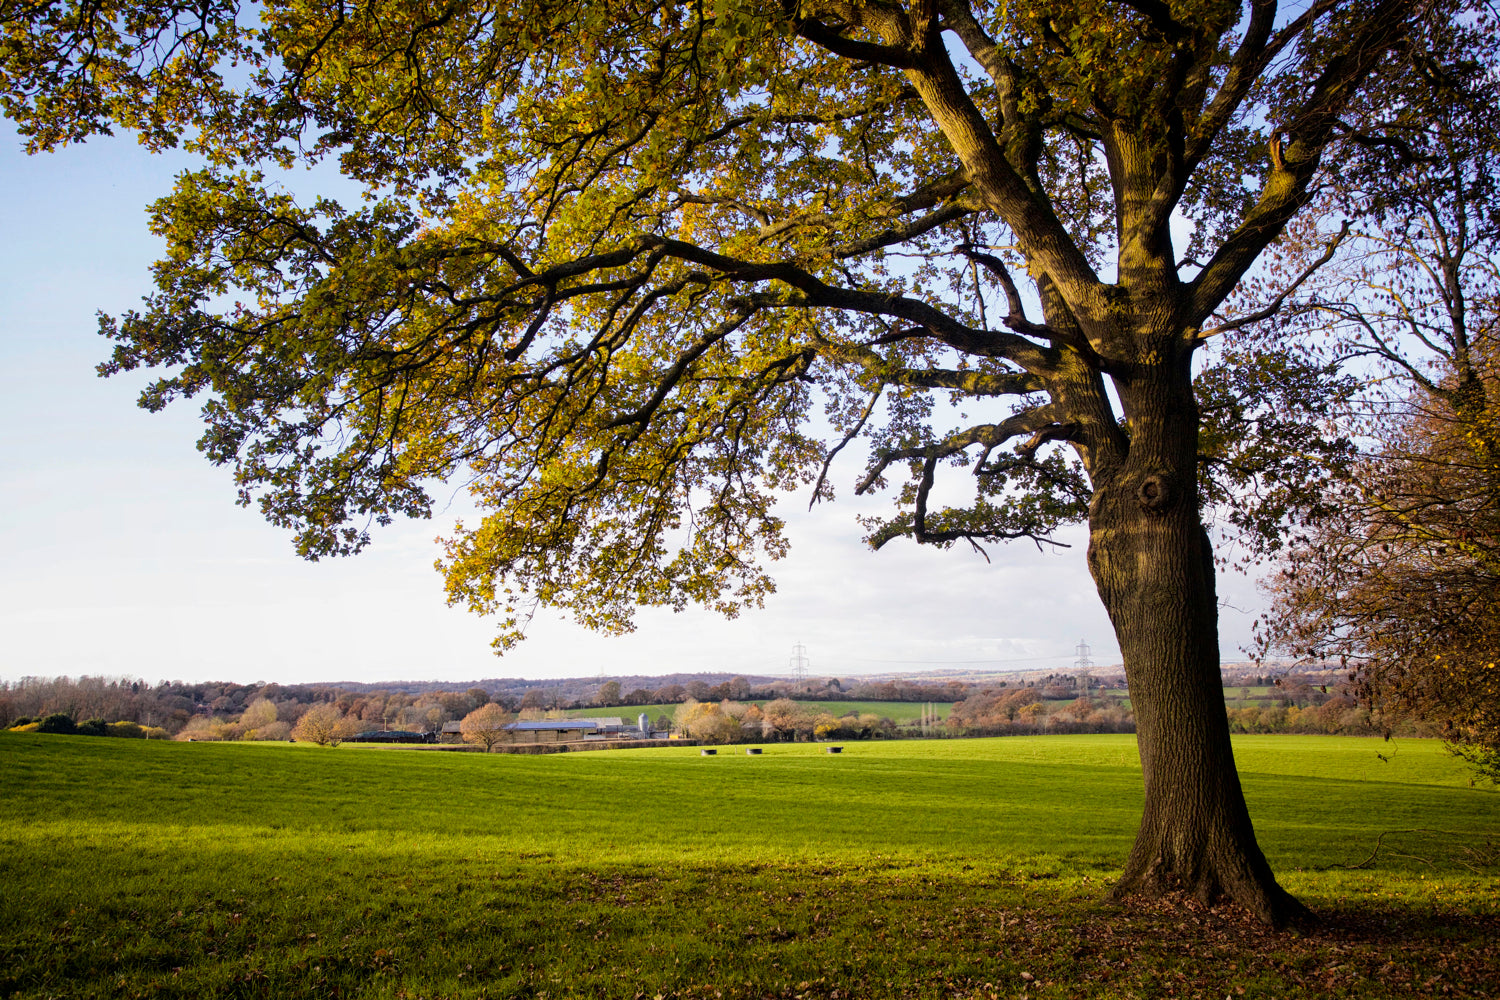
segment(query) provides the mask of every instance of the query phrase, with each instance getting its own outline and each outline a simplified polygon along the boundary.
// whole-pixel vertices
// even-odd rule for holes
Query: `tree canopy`
[[[713,9],[617,3],[266,5],[259,25],[231,5],[75,2],[18,24],[6,49],[7,109],[40,149],[122,123],[157,145],[184,142],[211,160],[152,210],[170,248],[145,309],[108,323],[120,345],[108,369],[168,366],[145,404],[207,392],[205,454],[235,465],[242,489],[312,557],[361,548],[368,520],[429,512],[428,481],[465,474],[494,516],[455,537],[446,569],[452,596],[482,610],[515,610],[517,594],[570,608],[589,624],[623,628],[636,605],[704,600],[727,610],[758,601],[771,586],[756,556],[784,552],[774,492],[818,480],[826,433],[863,429],[877,457],[857,488],[884,486],[893,465],[914,470],[871,541],[907,536],[931,543],[1048,535],[1059,522],[1084,517],[1092,478],[1125,461],[1129,437],[1101,376],[1125,373],[1143,351],[1133,330],[1154,290],[1173,293],[1172,335],[1184,360],[1239,279],[1300,205],[1348,92],[1400,37],[1402,5],[1319,4],[1288,21],[1274,4],[1015,6],[719,3]],[[367,188],[367,204],[297,203],[277,186],[275,167],[325,159]],[[932,480],[947,460],[981,472],[973,504],[930,510]],[[1037,453],[1051,440],[1072,442],[1083,464]],[[999,406],[997,414],[964,426],[954,408]],[[1170,232],[1174,213],[1195,223],[1185,247]],[[1020,293],[1030,275],[1041,306]]]
[[[764,564],[787,550],[775,498],[794,488],[834,497],[834,459],[857,437],[869,458],[855,491],[892,490],[891,513],[866,525],[871,544],[1047,539],[1061,522],[1089,521],[1089,565],[1119,637],[1139,722],[1148,805],[1120,891],[1181,886],[1207,898],[1227,893],[1270,921],[1296,912],[1258,851],[1234,772],[1220,689],[1212,551],[1201,524],[1205,498],[1231,500],[1295,467],[1299,413],[1316,420],[1321,372],[1275,350],[1240,354],[1198,398],[1194,362],[1209,339],[1276,312],[1295,276],[1247,316],[1225,304],[1314,193],[1331,155],[1380,132],[1378,81],[1434,70],[1416,23],[1472,13],[1419,0],[1321,0],[1285,10],[1273,0],[1100,0],[994,3],[983,0],[719,0],[709,5],[606,0],[402,0],[349,4],[73,0],[7,6],[0,92],[34,149],[48,149],[118,125],[204,155],[151,216],[168,247],[142,309],[104,322],[117,347],[106,371],[160,367],[145,406],[202,396],[207,457],[234,466],[242,493],[314,558],[359,550],[371,521],[430,513],[429,483],[462,477],[486,513],[451,539],[443,566],[451,600],[503,616],[501,646],[517,638],[531,600],[568,609],[588,626],[623,629],[637,605],[702,602],[730,614],[759,602],[773,587]],[[327,162],[363,189],[361,203],[294,199],[278,182],[292,164]],[[972,471],[970,499],[949,502],[936,482],[956,465]],[[1285,493],[1239,519],[1264,528]]]

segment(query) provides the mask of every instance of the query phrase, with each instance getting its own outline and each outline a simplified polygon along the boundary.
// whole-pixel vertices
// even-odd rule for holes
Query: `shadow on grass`
[[[0,997],[363,997],[536,997],[849,1000],[868,997],[1162,997],[1405,996],[1417,990],[1460,998],[1500,995],[1500,917],[1474,895],[1447,905],[1310,899],[1323,920],[1307,931],[1271,932],[1237,911],[1176,900],[1111,905],[1102,900],[1112,871],[1053,865],[934,867],[906,863],[570,867],[517,859],[505,866],[426,865],[406,872],[379,866],[354,883],[268,878],[262,872],[220,872],[211,888],[199,878],[188,892],[61,898],[17,924],[14,907],[0,937]]]

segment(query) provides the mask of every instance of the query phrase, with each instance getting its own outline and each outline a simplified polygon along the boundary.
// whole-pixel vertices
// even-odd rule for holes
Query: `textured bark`
[[[1120,643],[1135,712],[1145,791],[1144,816],[1115,896],[1183,891],[1207,902],[1227,897],[1265,922],[1280,925],[1305,915],[1306,909],[1278,885],[1256,841],[1233,759],[1220,675],[1214,569],[1210,542],[1201,524],[1195,475],[1197,420],[1184,353],[1178,372],[1153,366],[1120,390],[1130,416],[1131,442],[1127,460],[1099,485],[1091,509],[1090,567]]]

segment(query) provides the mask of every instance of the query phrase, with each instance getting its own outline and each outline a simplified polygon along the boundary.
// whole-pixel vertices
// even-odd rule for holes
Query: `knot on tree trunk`
[[[1176,504],[1177,492],[1165,476],[1153,473],[1143,478],[1136,491],[1136,498],[1141,507],[1148,513],[1157,514],[1164,513]]]

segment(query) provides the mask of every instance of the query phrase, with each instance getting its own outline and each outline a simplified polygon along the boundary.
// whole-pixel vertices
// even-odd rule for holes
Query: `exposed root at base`
[[[1320,920],[1315,913],[1273,881],[1267,886],[1256,884],[1239,886],[1239,891],[1230,891],[1213,875],[1204,875],[1187,885],[1152,868],[1133,876],[1128,873],[1107,893],[1110,901],[1120,904],[1135,898],[1188,908],[1202,907],[1211,909],[1229,907],[1242,912],[1258,922],[1279,930],[1293,927],[1304,928],[1317,924]]]

